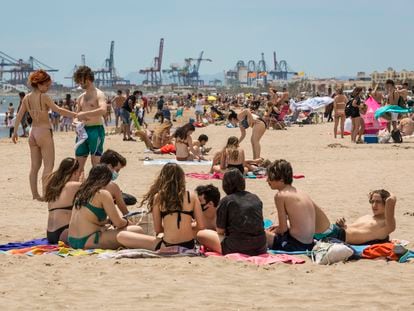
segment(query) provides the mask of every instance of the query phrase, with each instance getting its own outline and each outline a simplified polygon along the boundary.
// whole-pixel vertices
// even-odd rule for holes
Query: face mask
[[[117,179],[119,175],[119,173],[115,171],[113,171],[112,174],[112,179],[111,177],[112,181],[113,181]]]

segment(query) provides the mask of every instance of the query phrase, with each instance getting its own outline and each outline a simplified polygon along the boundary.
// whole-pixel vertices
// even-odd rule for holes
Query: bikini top
[[[65,207],[60,207],[49,209],[49,212],[56,210],[71,210],[73,209],[73,205]]]
[[[49,110],[47,109],[43,109],[42,104],[41,97],[42,99],[42,94],[40,94],[39,98],[40,108],[39,110],[36,109],[32,109],[31,105],[30,104],[29,96],[27,97],[27,101],[28,109],[27,109],[29,113],[32,118],[32,119],[37,120],[39,119],[39,114],[42,112],[46,112]]]
[[[161,211],[161,218],[163,218],[167,215],[174,214],[172,213],[177,213],[177,227],[180,228],[181,216],[181,214],[183,214],[191,216],[193,219],[194,217],[194,211],[187,211],[176,210],[172,211]],[[189,204],[190,202],[190,194],[187,190],[187,196]]]
[[[98,208],[94,206],[88,202],[86,205],[81,205],[83,206],[90,210],[97,218],[100,222],[105,220],[107,217],[107,215],[104,209],[102,208]]]

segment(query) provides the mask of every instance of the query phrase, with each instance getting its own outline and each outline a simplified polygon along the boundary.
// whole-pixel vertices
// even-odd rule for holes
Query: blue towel
[[[414,250],[408,250],[399,260],[400,263],[405,263],[410,259],[414,259]]]
[[[403,108],[399,106],[395,105],[389,105],[378,108],[375,112],[375,119],[377,119],[386,113],[398,113],[402,114],[406,113],[410,113],[414,110],[411,108]]]
[[[29,247],[40,245],[48,245],[49,243],[47,239],[48,238],[42,238],[38,239],[34,239],[29,241],[23,242],[13,242],[1,245],[0,246],[0,251],[7,251],[13,249],[20,249],[24,248]]]

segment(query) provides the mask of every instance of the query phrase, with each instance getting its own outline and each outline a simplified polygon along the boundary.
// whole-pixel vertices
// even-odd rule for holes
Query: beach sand
[[[309,259],[302,265],[277,264],[259,267],[251,264],[233,262],[218,258],[195,258],[98,260],[96,256],[63,258],[53,255],[29,257],[0,255],[0,302],[3,310],[53,310],[57,309],[84,310],[136,309],[185,310],[318,310],[389,310],[414,309],[413,285],[414,265],[383,261],[363,260],[326,266],[313,265]],[[291,161],[295,174],[304,174],[306,178],[294,181],[295,186],[306,192],[324,209],[331,220],[344,215],[349,221],[371,212],[367,195],[370,190],[384,188],[396,194],[398,200],[396,210],[397,229],[390,237],[414,241],[413,216],[403,214],[407,212],[413,213],[414,191],[411,177],[413,170],[414,138],[399,145],[392,144],[352,145],[349,138],[334,140],[332,133],[332,123],[291,128],[287,131],[267,131],[262,140],[262,156],[272,160],[283,158]],[[27,140],[22,138],[16,146],[4,138],[0,142],[0,161],[2,168],[0,179],[0,244],[45,236],[47,214],[46,204],[31,200],[28,178],[30,162]],[[142,159],[146,156],[157,158],[161,156],[143,153],[143,142],[123,142],[119,135],[108,135],[104,147],[115,149],[126,157],[128,162],[117,181],[123,191],[136,195],[140,199],[161,167],[157,166],[143,166]],[[240,134],[238,130],[213,125],[195,131],[193,139],[203,132],[210,137],[211,156],[224,145],[228,136]],[[274,218],[273,192],[264,180],[247,180],[247,190],[259,195],[264,204],[264,216]],[[73,156],[74,133],[56,133],[55,137],[56,167],[65,156]],[[245,149],[247,158],[251,158],[250,131],[242,145]],[[186,172],[208,172],[208,167],[183,166]],[[198,184],[210,182],[187,178],[188,189],[194,189]],[[221,181],[211,180],[214,185],[221,187]]]

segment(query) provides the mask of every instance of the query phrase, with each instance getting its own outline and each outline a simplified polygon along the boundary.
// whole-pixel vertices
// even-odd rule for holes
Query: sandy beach
[[[276,264],[258,267],[252,264],[238,263],[220,258],[193,258],[98,260],[96,256],[60,258],[54,254],[30,257],[0,255],[0,300],[3,310],[70,310],[153,309],[172,310],[330,310],[334,307],[341,310],[411,310],[414,306],[411,282],[414,276],[414,265],[383,261],[363,260],[326,266],[315,265],[309,259],[302,265]],[[349,137],[334,140],[332,132],[332,123],[300,127],[296,126],[284,131],[267,131],[262,140],[262,156],[272,160],[283,158],[292,162],[294,173],[306,175],[304,179],[294,181],[295,186],[306,192],[324,209],[331,221],[343,215],[350,221],[371,212],[367,197],[369,191],[384,187],[398,197],[396,212],[397,229],[390,237],[414,241],[413,217],[404,213],[413,213],[414,191],[411,176],[413,170],[414,138],[408,139],[402,144],[351,144]],[[46,236],[47,204],[31,200],[28,177],[30,161],[27,139],[20,139],[17,146],[7,139],[0,139],[0,161],[2,168],[0,179],[0,244]],[[143,153],[145,143],[123,142],[120,135],[107,135],[104,148],[113,148],[126,157],[128,162],[117,181],[123,191],[136,195],[140,199],[161,167],[157,166],[143,166],[143,158],[148,155],[156,159],[161,156]],[[239,130],[211,125],[195,131],[194,140],[203,132],[210,137],[211,155],[224,146],[227,136],[239,134]],[[264,202],[264,217],[275,219],[273,194],[265,180],[247,180],[247,190],[257,194]],[[55,168],[64,157],[74,155],[74,133],[56,133],[54,137],[56,153]],[[183,166],[185,172],[208,172],[208,166]],[[251,158],[250,131],[242,145],[245,149],[247,158]],[[187,178],[188,189],[193,190],[198,184],[210,182]],[[213,184],[221,188],[221,181],[211,180]]]

